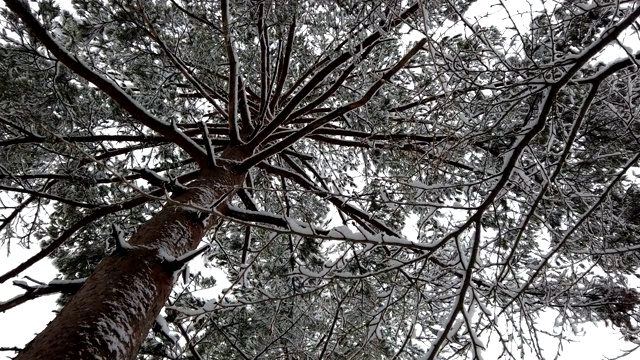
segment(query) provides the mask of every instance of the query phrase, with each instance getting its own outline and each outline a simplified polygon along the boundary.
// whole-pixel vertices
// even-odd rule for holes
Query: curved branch
[[[8,8],[20,18],[32,34],[60,61],[75,73],[88,81],[100,89],[117,103],[137,121],[169,139],[185,151],[201,165],[206,166],[207,162],[207,156],[203,149],[187,136],[180,131],[171,123],[158,119],[151,114],[139,103],[122,90],[118,85],[92,70],[82,61],[70,53],[51,37],[32,13],[27,2],[20,0],[4,0]]]

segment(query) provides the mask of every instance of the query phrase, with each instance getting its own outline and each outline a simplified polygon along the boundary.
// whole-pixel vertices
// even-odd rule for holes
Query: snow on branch
[[[190,251],[180,257],[176,258],[168,254],[162,249],[159,250],[158,255],[160,258],[164,268],[169,272],[173,273],[183,268],[187,263],[195,258],[204,252],[209,249],[210,245],[206,245],[200,248]]]
[[[370,86],[362,97],[356,100],[338,108],[310,123],[296,132],[289,135],[279,142],[269,146],[250,157],[242,162],[242,168],[247,169],[276,154],[287,148],[305,136],[310,134],[327,123],[367,104],[384,84],[388,83],[391,78],[399,71],[406,66],[413,57],[422,49],[427,40],[426,38],[419,41],[390,69],[383,74],[380,79]]]
[[[37,285],[31,285],[23,280],[14,280],[12,284],[25,290],[25,293],[14,297],[6,301],[0,301],[0,313],[8,310],[30,300],[43,296],[56,293],[60,293],[73,294],[78,291],[85,281],[85,278],[69,280],[53,280],[46,284],[38,282]]]
[[[112,236],[113,236],[115,240],[116,252],[123,253],[132,249],[134,248],[127,242],[125,238],[124,233],[120,227],[116,224],[112,224]]]
[[[348,203],[344,200],[315,184],[304,175],[304,171],[293,162],[288,160],[288,157],[282,156],[290,166],[294,167],[295,172],[286,169],[281,167],[271,165],[263,162],[258,165],[261,168],[268,172],[285,177],[293,181],[308,190],[314,191],[318,196],[327,198],[336,208],[353,217],[356,221],[369,223],[379,230],[384,232],[388,235],[397,237],[401,237],[400,233],[394,230],[384,223],[365,211]]]
[[[308,223],[275,214],[262,211],[254,211],[242,209],[232,205],[230,205],[225,215],[229,218],[239,220],[242,222],[263,223],[276,226],[284,230],[270,228],[270,230],[279,232],[288,233],[328,240],[338,240],[363,244],[394,246],[423,251],[430,251],[434,249],[434,245],[425,243],[413,242],[405,238],[380,233],[374,234],[366,232],[354,232],[346,226],[341,226],[327,230],[316,227]]]
[[[202,165],[207,165],[207,158],[204,150],[191,139],[170,123],[157,118],[147,111],[142,105],[132,98],[115,83],[89,68],[90,67],[68,51],[52,37],[48,33],[33,14],[27,2],[19,0],[5,0],[7,7],[15,13],[23,22],[32,34],[62,63],[77,74],[96,86],[117,103],[135,119],[142,124],[171,140]]]
[[[319,69],[314,74],[296,94],[288,101],[286,105],[268,125],[263,129],[250,141],[250,145],[254,148],[261,144],[283,124],[288,120],[293,112],[312,92],[312,91],[336,69],[341,65],[371,46],[380,43],[379,40],[385,32],[401,24],[420,8],[419,3],[416,2],[391,21],[387,23],[380,29],[374,32],[356,45],[350,48],[354,50],[344,52],[339,56],[331,61],[327,61],[326,65]],[[293,86],[284,97],[286,98],[295,90],[296,86],[303,82],[300,82]],[[336,115],[332,119],[346,113],[346,111],[341,114]],[[258,154],[265,155],[264,151]],[[266,149],[272,149],[272,146]]]
[[[133,171],[137,173],[150,184],[157,187],[163,188],[171,192],[175,195],[182,193],[188,189],[183,185],[178,182],[177,179],[165,177],[150,169],[145,167],[141,169],[133,169]]]
[[[112,205],[101,207],[88,214],[69,227],[47,246],[14,268],[8,271],[4,274],[0,275],[0,284],[17,275],[29,268],[36,263],[52,253],[65,242],[86,226],[108,215],[124,210],[131,209],[135,207],[146,203],[150,201],[150,197],[142,195],[121,203],[117,203]],[[194,171],[180,176],[177,180],[185,182],[192,180],[199,175],[199,171]],[[147,194],[153,196],[159,196],[164,195],[164,189],[158,189]]]
[[[640,60],[640,52],[636,52],[633,56],[628,56],[622,59],[617,59],[601,68],[594,74],[590,76],[576,80],[575,82],[580,84],[585,83],[598,83],[615,73],[633,65]]]
[[[154,324],[153,330],[160,334],[160,335],[168,340],[174,344],[178,343],[178,335],[171,333],[169,326],[167,322],[163,316],[160,313],[156,318]]]

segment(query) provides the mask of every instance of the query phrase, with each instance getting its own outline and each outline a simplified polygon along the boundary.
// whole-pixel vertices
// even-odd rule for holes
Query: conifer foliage
[[[24,295],[0,301],[0,311],[20,311],[19,305],[38,296],[61,292],[59,315],[18,354],[16,359],[479,359],[487,347],[502,348],[505,358],[518,358],[526,352],[542,358],[536,317],[546,310],[558,313],[558,326],[600,320],[619,330],[625,340],[637,342],[640,295],[628,282],[640,263],[640,191],[632,171],[640,158],[637,67],[640,56],[626,42],[636,36],[640,6],[629,0],[560,0],[520,17],[498,1],[494,11],[503,13],[501,26],[466,14],[474,1],[242,0],[74,0],[66,11],[52,0],[6,0],[0,12],[0,235],[3,247],[38,244],[39,250],[0,278],[24,289]],[[61,274],[36,282],[22,280],[21,272],[51,258]],[[222,271],[227,279],[216,279],[188,266],[194,258]],[[597,57],[615,47],[626,55],[606,64]],[[222,280],[231,283],[218,295],[203,292]]]

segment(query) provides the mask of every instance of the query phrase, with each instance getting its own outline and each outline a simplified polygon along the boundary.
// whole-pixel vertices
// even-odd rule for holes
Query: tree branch
[[[130,209],[148,202],[150,198],[143,195],[124,202],[111,205],[99,208],[79,220],[65,231],[48,245],[37,253],[17,266],[13,269],[0,276],[0,284],[17,275],[30,267],[37,262],[49,255],[81,229],[97,220],[106,216],[123,210]],[[184,183],[197,177],[199,170],[179,177],[178,181]],[[152,196],[161,196],[165,194],[165,189],[158,189],[148,194]]]
[[[301,129],[285,138],[279,142],[268,147],[242,162],[241,168],[248,169],[254,166],[260,162],[274,155],[290,146],[303,137],[313,132],[317,129],[336,118],[365,105],[385,83],[408,63],[415,54],[422,49],[427,40],[424,38],[412,47],[406,55],[397,62],[395,66],[386,72],[379,80],[374,83],[360,99],[338,108],[326,115],[310,123]],[[270,124],[260,133],[265,134],[270,131],[268,129],[276,120]]]
[[[18,286],[26,290],[26,292],[11,299],[0,303],[0,314],[25,302],[47,295],[58,293],[75,294],[84,283],[84,279],[76,279],[78,280],[62,281],[55,280],[45,285],[30,286],[23,282],[14,281],[14,285]]]
[[[292,22],[289,26],[287,35],[287,39],[284,51],[279,53],[277,68],[277,78],[276,87],[269,107],[271,112],[273,113],[278,105],[287,76],[290,62],[291,55],[293,48],[293,43],[295,38],[296,22],[296,16],[294,15]]]
[[[5,0],[7,7],[15,13],[23,22],[32,34],[60,61],[74,72],[100,89],[117,103],[137,121],[169,139],[195,159],[199,164],[206,165],[206,155],[203,149],[171,124],[157,118],[152,115],[140,104],[123,91],[118,85],[92,70],[82,61],[70,53],[51,37],[32,13],[27,2],[20,0]]]
[[[229,24],[230,18],[230,14],[228,0],[221,0],[222,27],[229,64],[228,97],[228,106],[227,110],[228,116],[230,147],[239,146],[242,142],[240,138],[240,133],[238,127],[238,103],[238,59],[233,44],[233,38]]]
[[[299,104],[332,72],[354,56],[358,54],[377,42],[382,36],[384,30],[392,28],[404,22],[405,19],[419,8],[418,4],[416,3],[401,14],[398,18],[391,21],[381,30],[375,32],[362,41],[359,45],[354,47],[354,50],[348,51],[343,53],[335,59],[331,61],[314,75],[266,127],[257,134],[255,138],[250,141],[249,145],[255,149],[261,143],[281,125],[288,120],[290,115]]]

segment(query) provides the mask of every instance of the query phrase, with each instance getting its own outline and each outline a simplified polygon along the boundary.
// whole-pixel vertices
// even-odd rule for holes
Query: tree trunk
[[[220,220],[212,215],[206,222],[194,212],[170,203],[151,219],[141,226],[128,242],[133,249],[114,252],[100,263],[81,289],[62,310],[58,315],[15,359],[135,359],[141,345],[170,294],[174,277],[159,255],[164,253],[178,257],[196,248],[208,229]],[[206,171],[196,180],[189,184],[189,190],[174,199],[180,202],[208,206],[229,191],[242,185],[245,176],[226,169],[217,168]]]

